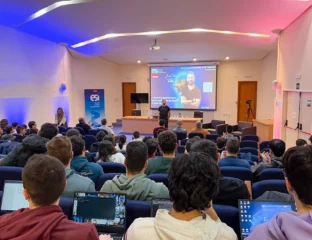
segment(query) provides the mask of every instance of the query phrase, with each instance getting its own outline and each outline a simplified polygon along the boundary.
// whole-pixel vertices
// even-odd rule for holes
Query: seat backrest
[[[231,206],[222,205],[214,204],[213,206],[217,214],[222,222],[226,224],[234,230],[238,237],[239,235],[240,237],[240,230],[239,213],[239,209]]]
[[[144,201],[128,200],[127,199],[126,206],[127,208],[126,225],[128,229],[135,219],[139,218],[143,218],[150,217],[151,213],[151,202]]]
[[[248,147],[258,149],[258,142],[249,140],[245,140],[244,142],[244,140],[240,142],[240,148]]]
[[[67,130],[68,129],[62,126],[58,126],[59,132],[60,133],[66,132]]]
[[[98,131],[97,129],[89,129],[87,134],[90,135],[96,136],[96,135]]]
[[[194,118],[203,118],[203,111],[195,111],[194,114]]]
[[[188,138],[192,138],[196,136],[198,136],[203,139],[204,139],[204,135],[202,133],[198,132],[192,132],[194,133],[189,133]]]
[[[242,147],[241,149],[240,147],[240,152],[243,153],[250,153],[254,155],[258,156],[258,150],[256,148],[246,147]]]
[[[212,129],[216,129],[217,127],[217,125],[225,124],[225,121],[221,120],[212,120],[211,123],[211,127]]]
[[[263,170],[262,170],[259,175],[259,181],[267,180],[271,180],[275,179],[284,180],[285,177],[284,176],[282,169],[278,168],[267,168]]]
[[[178,140],[182,140],[186,138],[187,138],[187,133],[185,132],[174,132],[177,136],[177,140],[180,141]]]
[[[111,180],[116,176],[118,176],[122,174],[120,173],[104,173],[106,174],[102,174],[97,180],[95,184],[95,187],[96,191],[100,191],[102,187],[106,181]]]
[[[96,137],[92,135],[85,135],[84,137],[85,143],[85,147],[88,151],[89,150],[91,145],[96,142]]]
[[[217,134],[210,134],[206,136],[206,139],[209,140],[216,142],[217,138],[221,136]]]
[[[98,162],[98,164],[100,164],[102,166],[104,173],[126,173],[126,169],[124,165],[119,163],[111,162]]]
[[[81,135],[85,135],[85,131],[80,127],[75,127],[75,129],[77,129],[80,133]]]
[[[12,180],[21,181],[22,179],[22,172],[23,168],[19,167],[3,166],[1,166],[0,169],[0,191],[3,191],[4,183],[5,180]]]
[[[181,140],[181,145],[185,146],[186,144],[188,139],[185,139]]]
[[[253,176],[252,171],[246,168],[236,167],[221,167],[220,169],[223,176],[228,177],[232,177],[240,179],[243,181],[251,181],[253,180]]]
[[[61,197],[60,200],[59,206],[60,206],[64,213],[68,218],[69,219],[71,220],[72,219],[73,205],[73,198],[65,197]]]
[[[252,123],[248,122],[238,122],[238,131],[241,131],[241,133],[244,128],[252,127]]]
[[[249,140],[257,142],[259,142],[259,137],[255,135],[245,135],[242,137],[242,141],[246,141]]]
[[[264,180],[253,184],[252,189],[252,193],[253,199],[255,199],[261,196],[264,192],[269,191],[275,191],[283,193],[288,193],[285,180]]]
[[[260,143],[260,151],[264,150],[263,149],[271,147],[270,146],[270,141],[264,141]]]
[[[178,153],[184,153],[185,151],[185,146],[181,145],[180,146],[179,145],[177,149]]]
[[[158,182],[162,183],[166,186],[168,187],[169,184],[168,179],[168,174],[152,174],[148,176],[148,178],[156,182]]]

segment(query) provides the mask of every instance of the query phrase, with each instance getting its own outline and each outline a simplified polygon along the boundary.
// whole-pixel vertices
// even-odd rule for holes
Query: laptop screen
[[[3,195],[1,205],[1,211],[6,212],[10,212],[15,211],[22,208],[28,208],[29,205],[23,194],[23,189],[24,189],[22,181],[5,181],[4,186]]]
[[[260,224],[266,223],[272,219],[274,215],[281,212],[285,212],[295,210],[295,204],[292,202],[275,202],[271,201],[245,200],[239,200],[240,222],[241,231],[242,239],[246,238],[249,235],[253,228]]]
[[[155,198],[157,199],[152,199],[152,200],[151,217],[155,217],[158,209],[167,209],[165,210],[171,211],[173,204],[169,199],[159,199]]]
[[[76,222],[88,222],[92,223],[96,226],[97,230],[110,233],[121,233],[125,232],[126,228],[126,195],[113,194],[101,193],[97,192],[93,193],[87,193],[75,192],[74,198],[73,213],[73,220]]]

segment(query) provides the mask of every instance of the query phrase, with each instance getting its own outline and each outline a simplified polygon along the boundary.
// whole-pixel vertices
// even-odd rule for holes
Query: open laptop
[[[94,224],[99,234],[110,234],[113,239],[116,240],[123,239],[124,235],[126,231],[126,195],[118,194],[113,194],[98,192],[74,192],[73,217],[74,222],[89,222]]]
[[[244,239],[249,236],[253,228],[260,224],[266,223],[272,219],[277,213],[291,211],[291,210],[296,211],[295,202],[279,202],[273,201],[251,200],[238,200],[239,205],[240,219],[240,223],[241,239]]]
[[[171,199],[159,198],[153,198],[151,204],[152,202],[151,213],[151,217],[155,217],[158,209],[164,209],[170,211],[171,211],[173,204],[170,200]]]
[[[6,181],[5,180],[4,185],[3,195],[1,203],[1,212],[4,213],[14,212],[15,211],[22,208],[28,208],[29,204],[27,200],[25,200],[25,198],[23,194],[23,189],[24,189],[22,181]]]

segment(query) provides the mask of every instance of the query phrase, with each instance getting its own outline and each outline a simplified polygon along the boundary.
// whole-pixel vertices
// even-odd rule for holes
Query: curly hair
[[[170,198],[173,203],[173,208],[178,212],[182,212],[184,211],[189,212],[195,210],[204,210],[210,207],[210,201],[219,193],[219,186],[220,170],[215,160],[209,155],[202,153],[193,152],[188,155],[186,154],[178,155],[172,162],[168,177]]]
[[[170,154],[174,152],[176,148],[177,142],[177,136],[174,132],[166,130],[158,134],[157,139],[162,152],[166,154]]]

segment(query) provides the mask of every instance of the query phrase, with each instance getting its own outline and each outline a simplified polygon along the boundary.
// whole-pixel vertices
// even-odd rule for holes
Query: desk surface
[[[266,125],[273,125],[274,123],[273,119],[254,119],[253,122],[254,122]]]
[[[157,121],[159,120],[150,116],[126,116],[121,119],[126,120],[153,120]],[[192,121],[192,122],[196,121],[200,121],[203,119],[201,118],[170,118],[169,121],[175,121],[179,120],[186,121]]]

